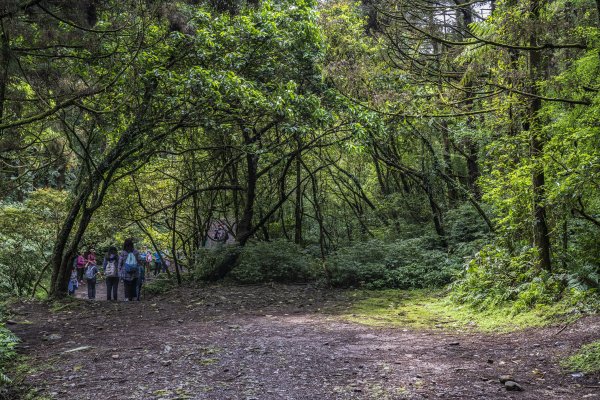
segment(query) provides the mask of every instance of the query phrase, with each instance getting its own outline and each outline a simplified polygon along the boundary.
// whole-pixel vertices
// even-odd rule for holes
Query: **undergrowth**
[[[573,372],[578,372],[591,373],[600,372],[600,340],[583,346],[574,354],[561,361],[561,366],[566,369]]]
[[[7,369],[15,358],[17,356],[16,349],[15,349],[19,341],[18,339],[11,331],[4,327],[0,327],[0,387],[11,383],[11,380],[7,374]]]
[[[316,279],[316,259],[296,244],[283,240],[276,240],[269,242],[252,242],[242,248],[235,246],[224,246],[214,249],[205,249],[200,252],[200,261],[193,272],[196,279],[201,280],[225,259],[238,252],[237,264],[228,277],[239,283],[246,284],[253,284],[274,282],[283,283],[292,283],[312,281]]]
[[[384,290],[380,291],[355,291],[352,296],[352,306],[349,312],[343,317],[351,321],[372,326],[393,327],[412,329],[475,330],[487,332],[508,332],[526,328],[546,326],[559,321],[563,322],[575,320],[580,315],[568,302],[562,302],[552,305],[542,305],[518,312],[509,306],[485,310],[475,310],[467,304],[458,304],[452,301],[445,293],[423,290],[404,291],[398,290]]]
[[[536,254],[535,249],[527,247],[511,255],[501,246],[489,245],[481,249],[474,258],[467,263],[461,275],[450,287],[450,297],[456,304],[463,304],[482,312],[507,309],[513,314],[527,313],[539,309],[553,309],[557,305],[586,312],[597,312],[600,308],[600,298],[598,294],[597,278],[592,279],[593,274],[583,274],[580,269],[557,267],[554,271],[541,270],[535,266]]]
[[[330,286],[341,288],[361,288],[372,289],[395,288],[399,289],[440,287],[451,282],[460,270],[462,263],[462,256],[457,252],[452,254],[440,247],[434,238],[425,236],[421,238],[401,240],[390,242],[374,239],[368,241],[351,243],[328,255],[324,261],[319,257],[311,253],[310,247],[305,249],[293,243],[283,240],[250,243],[244,247],[226,246],[216,249],[202,250],[194,272],[197,279],[201,280],[211,272],[216,266],[236,252],[237,264],[228,276],[236,282],[246,284],[254,284],[274,282],[281,283],[293,283],[315,281],[323,282]]]
[[[367,289],[375,289],[394,288],[399,289],[440,287],[451,282],[459,270],[462,262],[460,258],[450,255],[433,240],[427,237],[417,238],[386,243],[376,239],[364,242],[355,243],[351,246],[341,248],[327,259],[327,264],[330,275],[329,283],[336,287],[363,287]]]
[[[143,285],[142,290],[142,295],[158,295],[163,294],[169,291],[177,286],[177,282],[174,276],[169,277],[167,274],[160,274],[154,279],[150,281]]]

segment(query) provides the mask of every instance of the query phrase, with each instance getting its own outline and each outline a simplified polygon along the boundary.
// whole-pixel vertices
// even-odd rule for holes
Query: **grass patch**
[[[159,275],[154,279],[144,284],[142,290],[144,295],[158,295],[163,294],[171,290],[177,286],[176,282],[175,277],[170,277],[163,273]]]
[[[202,358],[197,361],[199,365],[207,366],[211,365],[216,364],[220,361],[218,358]]]
[[[402,291],[398,290],[385,290],[381,291],[357,291],[351,294],[352,305],[344,318],[354,322],[372,326],[389,327],[404,327],[410,329],[444,329],[475,330],[487,332],[508,332],[531,327],[543,327],[559,321],[564,322],[567,314],[571,320],[576,318],[568,305],[559,303],[551,306],[542,306],[517,314],[508,307],[485,311],[478,311],[467,305],[456,304],[450,300],[442,293],[423,290]]]
[[[221,360],[215,356],[221,352],[220,348],[212,346],[208,346],[206,347],[201,347],[199,352],[202,357],[197,360],[198,364],[206,366],[216,364]]]
[[[70,311],[75,310],[82,304],[78,298],[70,296],[68,296],[57,300],[53,300],[49,302],[50,306],[49,308],[52,313],[58,313],[64,311]]]
[[[596,341],[583,346],[574,354],[561,361],[561,366],[566,369],[572,372],[580,372],[589,373],[600,372],[600,341]]]

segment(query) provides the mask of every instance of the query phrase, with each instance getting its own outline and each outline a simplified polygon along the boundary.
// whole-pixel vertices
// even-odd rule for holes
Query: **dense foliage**
[[[15,359],[17,355],[15,347],[19,343],[18,339],[12,332],[2,326],[0,329],[0,387],[2,387],[6,384],[11,382],[10,377],[6,375],[6,371],[11,367],[11,362]]]

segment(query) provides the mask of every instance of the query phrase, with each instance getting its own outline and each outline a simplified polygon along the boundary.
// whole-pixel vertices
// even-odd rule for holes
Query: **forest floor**
[[[13,304],[13,331],[23,340],[19,348],[30,368],[24,382],[34,390],[34,399],[169,399],[266,399],[577,399],[600,399],[600,375],[575,378],[559,368],[558,360],[583,344],[599,339],[600,316],[589,316],[567,325],[500,334],[437,329],[424,330],[372,327],[351,322],[346,316],[352,312],[351,292],[322,290],[308,286],[209,286],[201,288],[182,288],[137,302],[105,302],[104,285],[99,283],[97,301],[75,300],[60,304],[32,302]],[[524,391],[507,391],[497,378],[507,374],[512,375]]]

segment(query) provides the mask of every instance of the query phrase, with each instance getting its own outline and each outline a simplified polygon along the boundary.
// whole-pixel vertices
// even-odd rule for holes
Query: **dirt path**
[[[106,283],[104,278],[98,278],[96,286],[96,296],[95,300],[100,301],[106,301],[107,297]],[[88,288],[85,279],[79,286],[75,293],[75,297],[79,299],[86,300],[88,299]],[[118,287],[118,299],[122,301],[125,297],[124,292],[124,285],[121,280]],[[146,282],[144,283],[149,283],[157,277],[161,276],[161,274],[154,276],[152,272],[146,275]]]
[[[585,343],[598,338],[600,317],[589,317],[568,327],[557,335],[557,327],[507,335],[455,334],[451,332],[372,328],[346,322],[335,314],[349,305],[345,292],[325,292],[306,287],[281,286],[239,287],[210,287],[202,289],[182,289],[138,303],[77,301],[61,310],[50,311],[46,305],[22,304],[15,307],[16,319],[30,321],[11,327],[23,340],[20,351],[28,356],[33,369],[26,381],[38,389],[39,395],[59,399],[219,399],[433,399],[600,399],[599,375],[577,380],[561,372],[556,363],[558,357]],[[523,386],[523,392],[507,392],[497,379],[500,374],[512,374]]]

